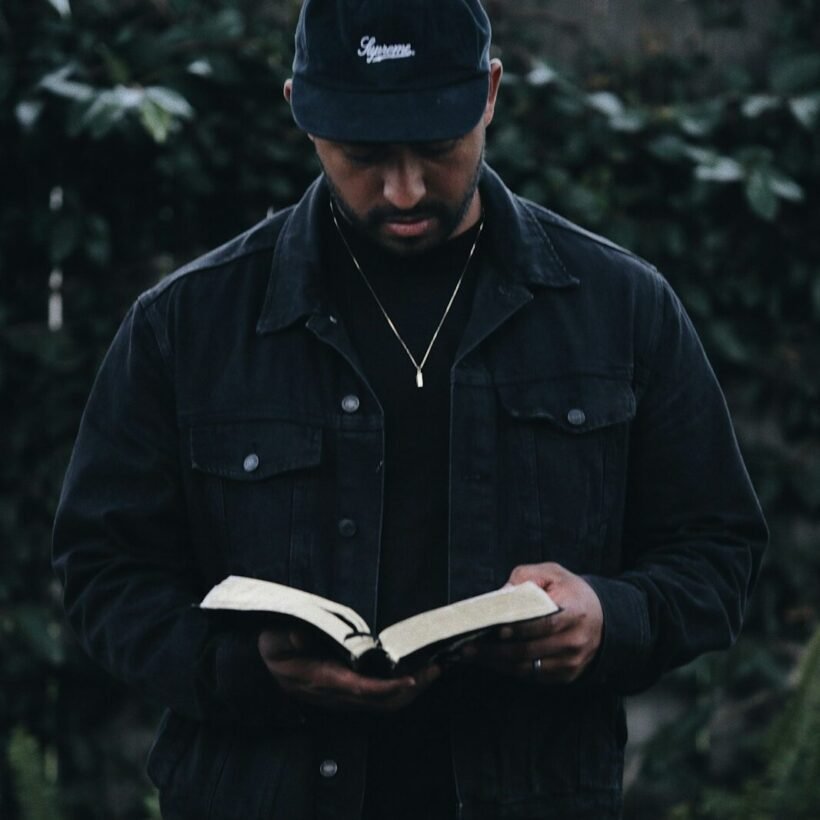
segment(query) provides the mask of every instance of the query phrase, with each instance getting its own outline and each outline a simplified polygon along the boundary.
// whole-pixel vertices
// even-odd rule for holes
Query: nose
[[[424,197],[426,193],[426,185],[423,164],[409,149],[397,150],[385,167],[383,179],[383,194],[386,200],[397,209],[408,210],[417,205]]]

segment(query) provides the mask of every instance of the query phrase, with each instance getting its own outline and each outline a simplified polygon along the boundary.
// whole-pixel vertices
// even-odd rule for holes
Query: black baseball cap
[[[345,142],[409,142],[453,139],[471,131],[481,119],[487,100],[489,84],[491,24],[479,0],[304,0],[296,30],[291,102],[294,119],[300,128],[316,137]]]

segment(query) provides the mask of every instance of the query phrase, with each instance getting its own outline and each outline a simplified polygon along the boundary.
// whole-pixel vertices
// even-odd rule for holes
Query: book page
[[[320,596],[277,583],[241,576],[230,576],[210,590],[200,604],[202,609],[241,611],[268,612],[290,616],[306,622],[321,630],[355,656],[374,645],[368,624],[354,610]]]
[[[507,587],[422,613],[397,623],[384,630],[379,637],[383,647],[395,662],[430,644],[493,626],[507,624],[548,615],[560,610],[545,591],[529,580],[523,584]]]

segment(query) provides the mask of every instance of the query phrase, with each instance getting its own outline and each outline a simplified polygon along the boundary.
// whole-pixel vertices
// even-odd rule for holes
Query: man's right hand
[[[395,711],[409,704],[430,686],[441,675],[441,668],[435,665],[424,667],[413,675],[392,679],[371,678],[360,675],[337,661],[320,656],[309,634],[299,629],[265,630],[259,635],[258,646],[261,657],[283,692],[303,702],[335,711],[355,711],[386,712]]]

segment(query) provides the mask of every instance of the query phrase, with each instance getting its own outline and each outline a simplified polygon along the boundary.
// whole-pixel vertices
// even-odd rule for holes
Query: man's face
[[[502,69],[500,62],[493,59],[489,76],[487,103],[481,119],[471,131],[459,138],[440,142],[408,143],[346,143],[311,137],[339,211],[359,231],[384,248],[400,254],[415,254],[433,247],[471,227],[480,217],[481,205],[477,187],[483,157],[486,129],[492,120]],[[292,88],[289,80],[285,85],[285,98],[290,100]]]
[[[475,222],[480,212],[477,189],[484,149],[484,129],[482,124],[464,137],[444,142],[397,144],[337,143],[315,138],[314,143],[337,208],[354,228],[378,244],[394,252],[408,255],[424,251],[463,231]]]

